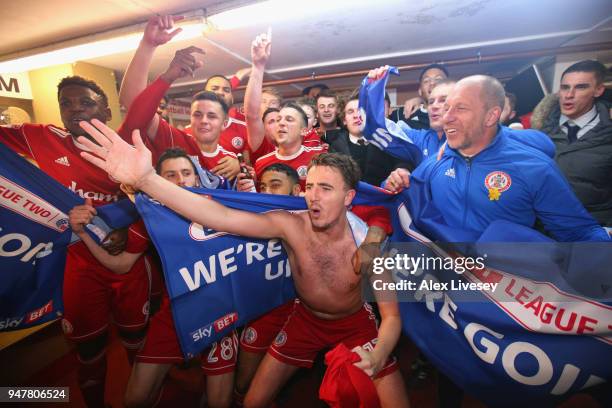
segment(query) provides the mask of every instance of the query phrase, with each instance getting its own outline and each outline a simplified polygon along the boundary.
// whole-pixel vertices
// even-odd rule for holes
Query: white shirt
[[[592,108],[587,112],[578,118],[574,120],[569,118],[563,114],[561,114],[559,121],[560,128],[566,135],[568,131],[567,127],[563,125],[567,122],[571,126],[579,126],[580,128],[577,134],[577,139],[579,139],[587,133],[599,123],[600,119],[597,110],[595,103]]]
[[[368,143],[368,141],[364,138],[355,136],[349,133],[349,138],[350,142],[356,145],[361,145],[359,142],[359,140],[363,140],[363,145],[367,145]]]

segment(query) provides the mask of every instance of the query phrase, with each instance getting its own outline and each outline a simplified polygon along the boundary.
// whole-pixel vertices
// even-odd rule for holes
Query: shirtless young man
[[[361,296],[360,275],[356,274],[353,263],[357,248],[346,217],[347,208],[356,194],[355,188],[360,176],[356,164],[349,158],[332,154],[324,154],[312,160],[307,176],[306,199],[309,211],[297,213],[279,211],[257,214],[228,208],[214,201],[181,188],[157,175],[151,165],[151,155],[136,130],[133,136],[135,149],[100,122],[94,120],[91,124],[86,122],[79,124],[99,142],[99,146],[85,138],[78,139],[93,151],[82,156],[120,181],[143,191],[185,217],[208,227],[238,235],[262,238],[280,237],[283,241],[289,257],[299,301],[295,306],[293,314],[259,367],[245,400],[245,406],[268,406],[288,379],[301,367],[309,367],[317,352],[342,342],[360,355],[361,361],[354,364],[373,378],[382,406],[409,406],[403,382],[395,362],[388,358],[398,339],[401,328],[401,320],[396,302],[379,302],[382,321],[378,332],[374,318]]]

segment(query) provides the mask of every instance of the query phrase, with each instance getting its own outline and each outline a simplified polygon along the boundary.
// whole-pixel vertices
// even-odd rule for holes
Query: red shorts
[[[296,299],[294,310],[270,347],[267,352],[281,362],[294,366],[310,368],[318,352],[324,349],[332,348],[341,342],[350,350],[359,345],[366,350],[371,351],[377,342],[378,330],[375,316],[372,312],[370,307],[367,303],[358,311],[351,315],[337,320],[325,320],[317,317]],[[392,373],[398,369],[395,358],[390,356],[382,370],[374,378],[380,378]]]
[[[120,329],[130,331],[140,330],[146,326],[149,314],[150,274],[150,264],[144,257],[140,257],[128,273],[119,275],[107,269],[97,261],[82,242],[77,242],[69,247],[66,262],[63,288],[64,316],[62,326],[67,337],[74,341],[84,341],[95,337],[106,330],[112,319]]]
[[[145,363],[158,364],[169,364],[180,363],[184,361],[172,316],[170,300],[164,289],[160,310],[153,316],[142,348],[136,356],[136,361]],[[235,371],[238,349],[238,342],[237,333],[233,331],[202,352],[201,357],[201,366],[204,373],[209,376],[223,374]]]
[[[240,340],[240,347],[249,352],[261,354],[265,353],[279,332],[283,327],[288,317],[294,309],[294,299],[272,310],[255,320],[249,323],[243,330]]]

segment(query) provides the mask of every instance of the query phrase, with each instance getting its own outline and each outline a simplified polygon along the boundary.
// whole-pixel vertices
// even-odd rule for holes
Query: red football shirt
[[[137,221],[129,226],[128,233],[125,251],[132,253],[143,253],[149,248],[150,244],[150,238],[146,229],[143,219],[142,218]]]
[[[228,156],[236,158],[235,154],[226,150],[218,144],[216,151],[212,153],[208,153],[201,151],[194,137],[170,125],[165,121],[160,119],[155,139],[152,142],[147,138],[147,145],[152,150],[154,162],[158,160],[160,155],[169,148],[174,147],[180,147],[184,149],[188,155],[197,160],[204,169],[210,170],[215,167],[222,158]]]
[[[226,150],[235,154],[239,153],[243,153],[248,146],[247,131],[245,122],[230,116],[228,120],[228,125],[221,133],[219,140],[219,144]]]
[[[302,191],[305,191],[305,184],[308,165],[313,157],[323,153],[323,149],[317,147],[309,148],[302,145],[296,153],[290,156],[283,156],[278,153],[278,150],[261,157],[255,162],[255,171],[258,178],[259,179],[263,170],[270,165],[276,163],[283,163],[296,170],[300,178],[300,186]]]
[[[84,160],[79,153],[83,151],[89,151],[86,147],[76,141],[68,131],[51,125],[29,124],[24,124],[17,126],[0,126],[0,141],[18,153],[35,162],[41,170],[83,198],[91,198],[94,206],[107,204],[118,200],[120,193],[119,184],[104,171]]]
[[[264,136],[264,139],[258,149],[255,151],[250,150],[250,155],[251,163],[255,164],[258,159],[275,151],[277,147],[269,141],[267,137]]]
[[[322,145],[321,139],[316,129],[312,128],[304,137],[302,144],[307,147],[318,147]]]

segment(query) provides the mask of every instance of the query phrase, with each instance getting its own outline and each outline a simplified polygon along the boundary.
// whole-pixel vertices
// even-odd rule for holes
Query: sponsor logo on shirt
[[[101,192],[97,192],[85,191],[81,188],[78,188],[75,181],[71,181],[71,184],[67,187],[84,199],[88,198],[97,201],[114,202],[118,200],[118,196],[111,194],[105,194]]]
[[[455,179],[456,177],[455,169],[454,168],[450,168],[446,170],[444,174],[449,177]]]

